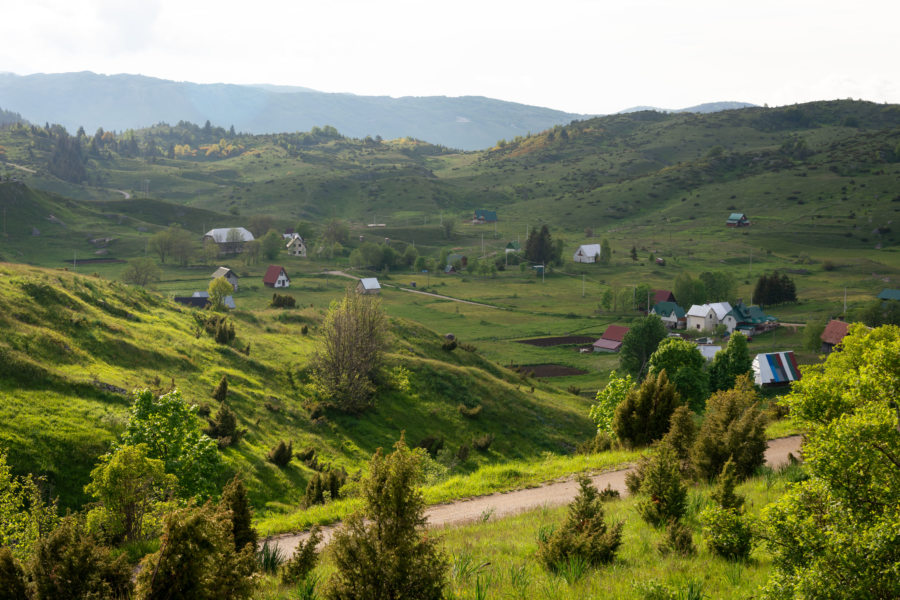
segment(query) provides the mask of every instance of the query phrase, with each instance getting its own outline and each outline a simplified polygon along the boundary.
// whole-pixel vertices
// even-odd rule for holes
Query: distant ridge
[[[498,140],[536,133],[586,116],[578,114],[475,96],[456,97],[407,97],[365,96],[321,92],[300,87],[269,85],[195,84],[127,74],[101,75],[90,72],[20,75],[0,74],[0,108],[21,113],[23,118],[36,123],[59,123],[74,133],[80,126],[90,133],[100,127],[118,131],[142,128],[162,122],[173,124],[183,120],[201,124],[208,120],[213,124],[227,128],[233,125],[237,131],[256,134],[307,131],[330,124],[344,135],[357,138],[379,135],[386,139],[410,137],[453,148],[471,150],[492,147]]]
[[[755,107],[758,106],[750,103],[730,101],[716,102],[706,103],[686,108],[678,109],[667,109],[649,106],[638,106],[625,109],[618,112],[617,114],[625,114],[643,111],[651,111],[669,113],[712,113],[727,110]]]

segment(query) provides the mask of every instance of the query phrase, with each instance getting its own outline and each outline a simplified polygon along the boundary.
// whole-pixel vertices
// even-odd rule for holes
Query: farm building
[[[356,289],[358,293],[370,295],[379,294],[381,289],[380,283],[378,282],[377,278],[361,278]]]
[[[750,222],[745,213],[731,213],[728,218],[726,222],[726,227],[742,227],[750,225]]]
[[[472,222],[474,224],[496,223],[498,219],[496,211],[481,209],[476,209]]]
[[[223,276],[233,287],[234,291],[238,291],[238,276],[230,269],[226,267],[219,267],[211,276],[212,279],[217,279]]]
[[[225,254],[233,254],[242,252],[244,243],[255,240],[253,234],[242,226],[235,228],[220,228],[212,229],[203,236],[203,241],[210,240],[214,241],[219,247],[219,252]]]
[[[754,373],[754,381],[757,385],[768,386],[788,385],[792,381],[801,380],[801,374],[798,368],[793,351],[778,352],[757,354],[752,363],[752,369]]]
[[[290,238],[286,245],[289,255],[297,257],[307,257],[307,248],[303,238],[298,235],[295,235]]]
[[[849,323],[831,319],[820,336],[822,343],[821,348],[821,352],[826,353],[831,353],[842,341],[847,334],[849,329]]]
[[[285,288],[290,286],[290,279],[283,267],[276,265],[270,265],[267,270],[263,278],[264,285],[267,287],[280,288]]]
[[[629,331],[628,327],[613,325],[609,325],[600,338],[593,343],[593,348],[594,352],[618,352],[621,346],[625,336]]]
[[[670,301],[660,301],[655,304],[651,310],[651,314],[658,315],[665,325],[671,329],[682,329],[686,328],[686,314],[683,308],[679,306],[675,303]]]
[[[601,246],[600,244],[588,244],[586,245],[581,245],[576,251],[573,256],[574,262],[583,263],[595,263],[599,261],[602,253]]]

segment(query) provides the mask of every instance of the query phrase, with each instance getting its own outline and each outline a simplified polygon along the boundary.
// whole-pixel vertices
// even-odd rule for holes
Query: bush
[[[723,508],[731,509],[739,513],[742,509],[745,499],[741,496],[735,493],[736,479],[736,470],[733,461],[729,459],[725,464],[719,476],[717,486],[710,492],[710,498]]]
[[[86,532],[82,522],[71,516],[65,518],[49,536],[38,541],[28,568],[36,597],[42,600],[73,598],[124,598],[129,596],[132,588],[131,569],[124,555],[113,558],[108,548],[101,545],[96,538]]]
[[[255,550],[258,542],[258,535],[252,524],[252,512],[245,488],[240,477],[236,475],[223,489],[220,505],[229,512],[229,518],[231,522],[231,529],[235,550],[240,551],[249,546]]]
[[[283,553],[277,544],[270,544],[267,539],[256,553],[256,559],[260,570],[267,574],[274,574],[278,572],[285,561]]]
[[[329,469],[327,472],[314,474],[308,482],[304,497],[304,505],[307,507],[317,504],[325,504],[327,499],[325,493],[332,500],[340,498],[340,489],[346,483],[347,475],[345,470]]]
[[[764,464],[764,455],[767,445],[765,430],[765,416],[758,406],[758,397],[748,376],[742,376],[737,379],[734,389],[714,393],[708,401],[706,414],[691,453],[692,462],[698,475],[710,480],[718,475],[729,458],[734,461],[737,476],[742,479],[753,474],[757,468]]]
[[[442,349],[449,352],[455,350],[457,347],[457,342],[454,338],[449,340],[445,340],[442,344]]]
[[[664,534],[657,546],[658,551],[663,555],[670,554],[685,557],[696,554],[696,550],[691,529],[676,519],[670,519],[668,523]]]
[[[620,496],[620,492],[612,487],[609,483],[606,488],[600,490],[599,495],[600,499],[605,502],[610,501],[614,499],[618,499]]]
[[[622,523],[617,523],[610,526],[605,522],[601,495],[586,476],[580,476],[578,480],[579,484],[579,492],[574,501],[569,505],[567,517],[562,526],[540,539],[537,554],[538,559],[549,569],[555,571],[573,559],[581,559],[591,566],[597,566],[612,561],[621,543]]]
[[[428,435],[419,442],[416,447],[424,449],[428,453],[431,458],[434,458],[437,454],[444,446],[444,440],[443,436]]]
[[[293,457],[292,442],[285,443],[283,440],[268,452],[267,456],[267,460],[280,467],[284,467],[288,465]]]
[[[237,444],[246,432],[248,430],[237,427],[237,419],[235,414],[227,404],[223,403],[216,415],[215,419],[209,421],[209,426],[203,431],[208,437],[218,440],[218,447],[223,448]]]
[[[651,375],[637,388],[632,388],[627,394],[624,400],[616,409],[613,421],[613,431],[619,439],[634,446],[646,445],[663,437],[669,429],[671,417],[676,408],[682,404],[675,386],[669,382],[664,369],[655,376]]]
[[[671,519],[680,519],[686,511],[687,490],[682,480],[677,457],[672,449],[664,444],[659,447],[657,454],[650,459],[644,470],[639,493],[643,496],[637,505],[637,509],[642,518],[650,524],[658,527],[666,523]]]
[[[456,459],[460,462],[464,462],[469,458],[470,448],[469,444],[463,443],[457,451],[456,455]]]
[[[304,581],[315,567],[318,559],[317,547],[321,541],[322,537],[318,526],[314,526],[310,532],[306,540],[299,543],[292,556],[283,566],[281,572],[281,578],[282,582],[293,585],[297,585]]]
[[[482,410],[482,405],[480,404],[476,406],[471,408],[467,407],[463,404],[458,404],[458,411],[463,417],[471,419],[475,419],[481,414]]]
[[[27,597],[24,571],[8,547],[0,547],[0,600],[21,600]]]
[[[214,336],[215,341],[219,344],[227,344],[234,340],[235,334],[234,323],[225,318],[219,320]]]
[[[493,434],[488,433],[481,436],[473,439],[472,442],[473,447],[477,450],[483,452],[487,451],[495,439]]]
[[[700,518],[703,528],[703,536],[710,550],[718,555],[731,560],[742,560],[747,558],[752,550],[753,540],[752,530],[744,517],[734,509],[724,508],[718,505],[710,505],[700,513]]]
[[[271,301],[270,306],[274,308],[296,308],[296,300],[293,296],[285,294],[286,295],[281,295],[277,293],[273,293],[273,296]]]
[[[614,441],[611,435],[605,431],[598,431],[593,438],[585,442],[580,443],[576,448],[576,452],[580,454],[593,454],[605,452],[611,449]]]
[[[676,408],[671,417],[669,430],[663,438],[662,443],[668,445],[674,452],[679,462],[679,466],[683,475],[688,475],[691,471],[690,451],[696,439],[697,429],[692,411],[685,404]]]
[[[223,375],[220,381],[214,390],[212,396],[212,398],[220,403],[224,403],[227,397],[228,387],[227,379],[225,375]]]
[[[642,454],[634,468],[626,472],[625,477],[625,483],[630,495],[634,496],[640,493],[640,489],[646,472],[651,459],[647,455],[643,455]]]

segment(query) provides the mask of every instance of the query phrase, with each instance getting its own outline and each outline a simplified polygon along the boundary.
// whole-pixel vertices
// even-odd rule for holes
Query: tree
[[[552,263],[555,255],[553,241],[547,226],[543,225],[540,230],[532,229],[526,242],[525,251],[525,255],[526,259],[534,263],[547,264]]]
[[[254,265],[258,264],[262,245],[260,240],[256,239],[244,243],[243,248],[243,260],[246,265]]]
[[[19,562],[14,556],[9,548],[5,546],[0,546],[0,600],[22,600],[28,597],[26,589],[26,576],[24,570]]]
[[[384,312],[377,297],[359,294],[350,288],[341,302],[333,302],[321,328],[322,336],[321,343],[313,358],[313,376],[320,393],[332,404],[346,412],[359,412],[371,406],[374,389],[373,377],[381,366],[386,345]]]
[[[617,438],[634,446],[646,445],[663,437],[668,431],[672,414],[682,402],[674,385],[669,382],[665,371],[661,371],[657,376],[650,376],[637,388],[631,389],[616,410],[613,423],[613,428]]]
[[[126,283],[143,287],[150,285],[159,281],[161,277],[161,271],[152,259],[148,258],[138,258],[130,261],[122,273],[122,280]]]
[[[707,295],[705,285],[701,279],[694,280],[688,273],[683,272],[676,277],[673,291],[680,304],[686,307],[696,304],[705,304]]]
[[[739,376],[733,389],[716,392],[707,401],[706,413],[691,454],[693,463],[698,475],[709,480],[716,477],[730,458],[734,463],[737,475],[742,478],[752,475],[756,469],[764,464],[764,455],[767,445],[765,432],[766,418],[758,406],[758,396],[748,376]]]
[[[252,576],[256,567],[255,548],[245,545],[240,551],[236,550],[232,531],[231,510],[227,507],[217,507],[208,502],[201,507],[188,507],[177,510],[167,515],[159,550],[143,558],[137,578],[137,597],[143,600],[168,600],[174,598],[190,598],[200,600],[236,600],[250,598],[255,586]]]
[[[595,399],[597,403],[591,406],[589,414],[591,419],[597,426],[598,433],[614,434],[613,423],[616,409],[625,399],[627,395],[634,385],[634,381],[630,375],[618,376],[614,370],[610,375],[610,379],[608,383],[602,390],[598,390]]]
[[[900,521],[900,427],[897,400],[900,395],[900,327],[885,326],[869,331],[860,325],[853,325],[842,342],[843,351],[830,354],[824,363],[804,368],[802,380],[794,383],[787,400],[793,419],[808,432],[804,446],[804,457],[809,479],[791,486],[783,497],[764,509],[765,540],[773,556],[774,570],[764,591],[768,598],[900,598],[900,580],[897,576],[900,553],[897,525]]]
[[[234,293],[234,286],[224,277],[218,277],[210,282],[208,289],[210,310],[217,311],[221,311],[225,310],[225,298]]]
[[[274,225],[274,217],[267,215],[251,215],[249,218],[247,227],[254,236],[256,238],[260,238],[272,229]]]
[[[610,263],[612,252],[610,244],[608,239],[604,238],[601,242],[601,248],[600,263],[604,265],[608,265]]]
[[[56,525],[58,521],[55,503],[47,504],[34,480],[30,477],[18,477],[13,474],[4,452],[0,449],[0,548],[8,546],[17,558],[23,559],[30,555],[35,545],[40,538],[47,535]]]
[[[244,237],[241,231],[235,228],[230,228],[226,234],[224,246],[225,253],[234,254],[240,253],[243,248],[244,242]]]
[[[441,226],[443,235],[445,239],[451,239],[454,237],[455,229],[456,224],[452,217],[447,219],[443,221]]]
[[[636,246],[633,245],[630,254],[632,261],[636,262],[638,260],[638,256]]]
[[[283,237],[278,232],[273,229],[270,229],[261,240],[261,251],[264,257],[269,260],[273,260],[277,257],[284,247]]]
[[[658,315],[650,315],[639,320],[629,330],[625,336],[619,354],[620,366],[623,370],[639,380],[643,379],[648,370],[650,357],[656,350],[661,341],[667,337],[667,328]]]
[[[687,490],[682,480],[679,460],[671,446],[664,444],[659,446],[657,453],[652,457],[643,469],[643,475],[640,491],[641,498],[636,507],[642,518],[648,523],[659,528],[671,520],[678,520],[686,513]]]
[[[196,413],[196,406],[187,403],[178,390],[156,397],[150,389],[136,390],[130,417],[121,439],[123,445],[146,444],[148,457],[163,461],[166,473],[174,475],[178,480],[177,493],[183,498],[207,498],[218,491],[218,481],[222,468],[221,460],[217,452],[215,442],[201,432],[200,423]]]
[[[217,258],[220,250],[219,246],[213,238],[208,238],[203,241],[202,256],[205,264],[209,264]]]
[[[226,375],[223,375],[213,392],[212,398],[220,403],[225,402],[227,398],[228,388],[227,378]]]
[[[191,258],[194,254],[194,243],[191,234],[177,225],[169,228],[169,234],[171,238],[171,256],[182,266],[187,266]]]
[[[749,353],[746,336],[735,330],[730,337],[725,349],[716,354],[710,367],[709,376],[710,387],[713,391],[726,390],[734,387],[737,377],[750,373],[752,366],[752,359]]]
[[[121,535],[127,542],[144,539],[144,518],[154,510],[157,503],[163,501],[177,485],[176,477],[165,473],[165,465],[161,460],[148,458],[146,445],[140,444],[135,446],[121,446],[111,453],[101,457],[101,462],[91,473],[91,482],[84,487],[85,491],[96,499],[102,508],[107,533],[117,536]]]
[[[258,540],[258,535],[252,524],[252,512],[243,482],[237,474],[223,489],[220,504],[223,509],[228,511],[231,524],[231,530],[235,550],[239,552],[248,546],[255,552]]]
[[[323,242],[330,247],[336,244],[346,245],[349,239],[349,231],[346,225],[338,220],[334,219],[327,223],[322,234]]]
[[[148,249],[158,255],[160,261],[164,265],[172,250],[172,237],[169,230],[162,230],[153,234],[148,241]]]
[[[729,301],[734,297],[736,286],[736,282],[734,278],[731,274],[722,272],[702,272],[699,277],[705,289],[705,297],[704,302],[720,302]]]
[[[764,274],[760,276],[754,289],[753,298],[753,302],[762,305],[780,304],[790,302],[797,302],[795,283],[785,274],[781,274],[775,272],[770,275]]]
[[[421,481],[424,450],[410,451],[401,437],[391,454],[385,456],[378,449],[370,462],[368,475],[362,480],[362,493],[365,504],[364,510],[353,513],[335,533],[330,545],[335,571],[329,582],[325,597],[334,600],[437,600],[442,598],[448,564],[438,545],[436,538],[425,534],[424,499],[416,485]]]
[[[706,361],[696,344],[680,338],[666,338],[658,345],[657,349],[651,356],[649,361],[650,367],[649,372],[650,376],[665,370],[669,379],[676,387],[683,401],[687,402],[695,411],[700,412],[709,392],[708,377],[705,369]]]

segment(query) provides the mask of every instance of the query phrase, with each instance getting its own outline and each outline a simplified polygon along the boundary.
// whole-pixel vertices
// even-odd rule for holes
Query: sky
[[[476,95],[584,114],[606,114],[639,105],[676,109],[714,101],[739,101],[772,106],[844,98],[900,103],[900,3],[896,0],[754,0],[750,1],[640,0],[477,0],[244,0],[28,0],[4,5],[0,70],[20,74],[89,71],[105,74],[129,73],[196,83],[274,84],[309,87],[320,91],[389,96]]]

